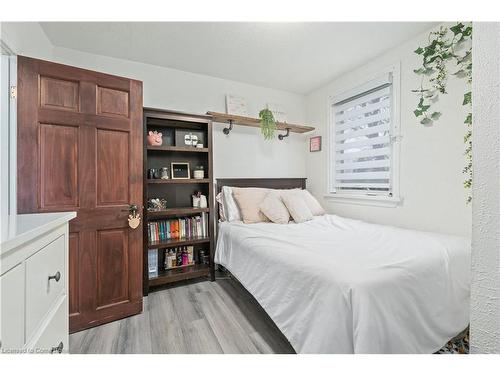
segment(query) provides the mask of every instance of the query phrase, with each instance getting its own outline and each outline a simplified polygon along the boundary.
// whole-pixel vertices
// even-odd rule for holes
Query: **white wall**
[[[144,84],[144,105],[154,107],[199,113],[204,113],[209,110],[225,112],[225,93],[237,94],[247,98],[250,112],[254,116],[268,102],[279,103],[287,112],[289,122],[306,122],[317,127],[316,133],[323,136],[323,152],[309,154],[307,141],[311,134],[301,135],[293,134],[283,142],[276,140],[269,142],[263,140],[258,129],[238,127],[227,137],[222,134],[222,125],[216,125],[214,135],[214,172],[216,177],[308,177],[308,186],[320,200],[326,191],[326,155],[327,97],[336,88],[397,61],[401,61],[401,124],[403,137],[401,151],[401,194],[404,199],[403,206],[396,208],[388,208],[335,203],[322,200],[328,211],[342,215],[380,223],[455,234],[470,235],[471,221],[471,207],[465,205],[466,193],[462,186],[464,178],[461,171],[465,163],[462,155],[464,150],[463,140],[465,111],[460,106],[465,86],[462,81],[450,80],[449,87],[450,94],[442,97],[438,106],[442,108],[443,116],[435,126],[427,128],[420,125],[413,114],[417,99],[410,91],[419,86],[419,78],[411,71],[419,65],[419,58],[412,51],[427,41],[427,33],[383,55],[364,66],[347,73],[340,78],[310,93],[307,97],[272,89],[124,60],[95,55],[47,45],[46,38],[38,24],[9,24],[2,25],[15,52],[26,55],[142,80]]]
[[[400,193],[404,200],[402,205],[396,208],[368,206],[334,202],[325,198],[322,202],[327,210],[332,213],[373,222],[423,230],[469,236],[471,231],[471,206],[465,204],[467,194],[462,185],[465,176],[461,173],[465,164],[463,139],[466,129],[464,122],[466,112],[461,105],[465,88],[464,80],[449,79],[448,95],[442,96],[435,108],[442,111],[442,118],[433,127],[425,127],[419,124],[413,113],[418,100],[416,95],[410,91],[419,87],[421,79],[412,71],[420,65],[420,59],[413,51],[427,41],[428,31],[418,37],[396,48],[365,65],[349,72],[330,83],[314,91],[307,96],[307,120],[317,128],[316,134],[323,136],[323,151],[314,153],[307,153],[307,169],[308,185],[317,197],[323,197],[327,188],[327,99],[339,88],[343,88],[395,63],[400,61],[401,71],[401,124]]]
[[[473,66],[481,69],[473,69],[473,109],[474,123],[481,125],[474,128],[473,137],[474,177],[473,210],[472,257],[471,320],[471,353],[500,353],[500,23],[474,23]]]
[[[10,48],[16,54],[36,57],[42,59],[50,60],[52,58],[53,46],[38,23],[30,22],[2,22],[0,25],[0,37]]]
[[[9,45],[16,53],[107,73],[137,79],[143,81],[144,93],[144,106],[168,109],[203,114],[209,111],[225,112],[225,94],[235,94],[247,98],[250,115],[257,116],[259,111],[269,102],[279,104],[287,113],[288,122],[302,123],[305,119],[305,105],[304,96],[272,89],[156,66],[81,52],[74,50],[56,47],[48,47],[44,44],[42,49],[34,45],[42,42],[45,35],[39,25],[22,23],[14,24],[8,23],[3,26],[7,34],[17,36],[9,39],[15,42]],[[293,134],[283,141],[265,141],[258,130],[254,128],[236,127],[228,137],[221,132],[225,125],[217,124],[214,128],[214,177],[305,177],[304,145],[306,139],[304,135]]]

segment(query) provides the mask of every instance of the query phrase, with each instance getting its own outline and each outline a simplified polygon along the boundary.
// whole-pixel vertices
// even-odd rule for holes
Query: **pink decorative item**
[[[157,131],[150,131],[148,132],[147,141],[148,145],[155,146],[161,146],[162,144],[162,133],[158,133]]]
[[[310,152],[316,152],[321,151],[321,136],[310,137]]]

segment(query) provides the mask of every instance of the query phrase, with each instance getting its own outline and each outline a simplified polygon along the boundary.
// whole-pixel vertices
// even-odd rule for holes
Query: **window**
[[[374,79],[362,85],[334,97],[330,100],[330,132],[329,193],[333,196],[346,198],[351,197],[359,199],[397,201],[398,197],[397,185],[397,160],[398,154],[396,146],[398,139],[397,115],[396,106],[400,103],[397,99],[399,78],[398,72],[393,68]]]

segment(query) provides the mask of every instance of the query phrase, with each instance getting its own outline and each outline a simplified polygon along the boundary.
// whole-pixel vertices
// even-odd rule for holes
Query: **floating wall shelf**
[[[234,125],[254,127],[260,128],[260,119],[243,116],[222,113],[214,112],[207,112],[208,115],[212,116],[214,122],[224,123],[228,123]],[[290,132],[299,133],[304,133],[309,132],[315,130],[315,128],[309,126],[292,124],[284,122],[277,122],[277,130],[285,130],[289,129]]]

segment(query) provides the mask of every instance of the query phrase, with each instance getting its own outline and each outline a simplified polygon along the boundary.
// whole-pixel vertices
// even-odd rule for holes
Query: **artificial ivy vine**
[[[469,110],[464,122],[467,126],[467,131],[464,137],[466,162],[463,172],[467,176],[463,186],[469,190],[472,185],[472,95],[471,91],[472,77],[472,47],[470,42],[464,51],[460,52],[467,41],[472,41],[472,23],[459,23],[449,28],[441,26],[438,31],[434,31],[429,34],[429,45],[417,48],[414,52],[422,57],[422,67],[413,71],[422,77],[420,88],[412,91],[419,94],[419,101],[414,113],[422,125],[431,125],[440,118],[441,112],[431,110],[432,104],[438,100],[440,94],[447,94],[446,88],[449,71],[448,70],[449,63],[454,62],[456,66],[455,70],[452,74],[458,78],[466,78],[467,88],[462,103]],[[471,201],[470,193],[467,202]]]
[[[275,119],[274,118],[272,111],[266,108],[264,108],[259,112],[259,116],[261,120],[261,131],[265,139],[265,140],[269,140],[273,139],[275,133],[277,128]]]

